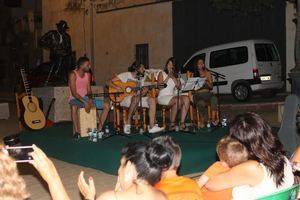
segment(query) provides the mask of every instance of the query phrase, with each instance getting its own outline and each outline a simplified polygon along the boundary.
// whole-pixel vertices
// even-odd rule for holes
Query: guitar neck
[[[31,101],[32,91],[28,81],[27,80],[27,76],[25,72],[25,70],[26,69],[22,68],[20,70],[24,86],[26,95],[28,96]]]

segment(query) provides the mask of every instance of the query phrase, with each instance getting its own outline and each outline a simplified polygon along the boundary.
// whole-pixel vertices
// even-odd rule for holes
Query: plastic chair
[[[257,199],[258,200],[293,200],[297,199],[297,196],[299,191],[300,185],[295,185],[287,189],[274,193],[270,195],[265,196]]]

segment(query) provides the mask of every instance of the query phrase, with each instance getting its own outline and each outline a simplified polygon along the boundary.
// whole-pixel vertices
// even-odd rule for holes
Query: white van
[[[198,51],[189,58],[184,65],[184,69],[187,70],[193,71],[197,61],[200,58],[204,60],[207,69],[225,75],[225,80],[219,80],[219,82],[215,82],[214,85],[219,85],[220,93],[223,94],[232,94],[234,98],[240,101],[246,101],[251,96],[252,92],[257,91],[268,90],[274,93],[285,86],[281,76],[281,64],[279,55],[275,45],[272,41],[266,40],[245,40],[211,47]],[[214,91],[216,92],[216,87],[214,87]]]

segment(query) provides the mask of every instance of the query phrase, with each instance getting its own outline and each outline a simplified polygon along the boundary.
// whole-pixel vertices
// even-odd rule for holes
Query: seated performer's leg
[[[79,138],[80,136],[78,124],[78,116],[77,114],[79,107],[75,105],[71,105],[71,118],[73,126],[73,137],[75,138]]]
[[[126,122],[126,123],[130,125],[131,123],[131,118],[138,105],[140,98],[138,95],[134,95],[133,97],[132,95],[131,102],[129,108],[127,117]]]
[[[104,101],[102,108],[103,109],[100,116],[99,121],[98,130],[102,130],[103,128],[103,124],[104,126],[105,121],[107,118],[110,108],[110,104],[111,103],[107,102]]]
[[[186,115],[187,115],[189,109],[190,103],[189,97],[185,95],[181,95],[183,96],[180,96],[181,104],[182,102],[181,109],[181,125],[182,123],[185,127],[184,123],[185,124]]]
[[[171,124],[171,130],[175,128],[174,125],[175,127],[175,122],[178,110],[180,107],[179,108],[180,100],[179,98],[179,103],[176,96],[173,96],[168,105],[171,109],[170,108],[171,112],[170,122]]]
[[[147,100],[149,108],[149,120],[150,126],[149,133],[156,133],[164,130],[165,129],[157,126],[155,126],[155,122],[156,106],[157,102],[155,98],[149,97],[148,96]]]
[[[148,97],[147,102],[148,100],[149,108],[149,122],[150,128],[153,128],[155,124],[155,120],[156,108],[156,99],[151,97]]]
[[[210,99],[211,108],[212,112],[212,121],[215,125],[217,124],[217,120],[219,119],[217,119],[218,107],[217,109],[218,104],[218,100],[216,96],[212,94],[211,98]]]

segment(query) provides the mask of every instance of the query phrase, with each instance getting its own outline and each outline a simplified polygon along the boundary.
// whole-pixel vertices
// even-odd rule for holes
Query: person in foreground
[[[180,146],[173,141],[171,137],[167,136],[162,137],[158,137],[153,139],[152,143],[162,144],[172,155],[172,163],[168,169],[162,172],[162,177],[161,181],[156,184],[154,187],[164,192],[167,196],[169,200],[179,200],[177,199],[184,200],[203,200],[202,194],[200,188],[194,180],[189,178],[177,175],[177,171],[180,165],[181,159],[181,150]]]
[[[29,198],[30,195],[26,188],[25,182],[24,180],[19,174],[16,163],[9,155],[4,152],[4,151],[0,150],[0,199],[3,200],[23,200]],[[0,149],[3,149],[2,145],[0,145]]]
[[[216,148],[218,156],[220,160],[216,162],[208,168],[198,180],[197,182],[202,192],[204,199],[217,200],[230,200],[232,197],[232,188],[227,189],[219,191],[211,191],[207,189],[204,185],[209,181],[209,179],[219,174],[223,173],[227,171],[231,168],[248,160],[248,153],[245,147],[241,143],[234,139],[229,136],[224,136],[218,143]]]
[[[167,200],[167,199],[164,193],[152,187],[160,180],[162,170],[168,169],[171,164],[171,156],[162,145],[154,143],[147,144],[139,142],[141,143],[135,143],[129,144],[125,147],[122,150],[120,165],[118,172],[118,180],[114,190],[107,191],[99,196],[96,200],[141,200],[139,199],[148,200]],[[85,199],[91,200],[95,199],[96,192],[93,180],[92,178],[89,179],[89,183],[86,183],[83,172],[81,172],[78,179],[78,186]]]
[[[231,123],[229,132],[231,137],[236,139],[246,147],[249,154],[249,160],[232,168],[228,171],[211,178],[209,180],[205,187],[212,191],[216,191],[233,188],[232,195],[233,199],[242,199],[244,200],[253,199],[286,189],[292,186],[294,182],[294,177],[290,163],[284,154],[283,147],[278,138],[272,134],[270,126],[258,115],[254,113],[246,113],[235,117],[235,118]]]
[[[70,200],[70,199],[66,191],[59,175],[53,163],[46,155],[42,150],[35,145],[34,145],[32,146],[34,151],[29,155],[31,155],[33,159],[33,160],[29,162],[34,166],[41,176],[46,182],[49,188],[51,196],[53,200]]]

